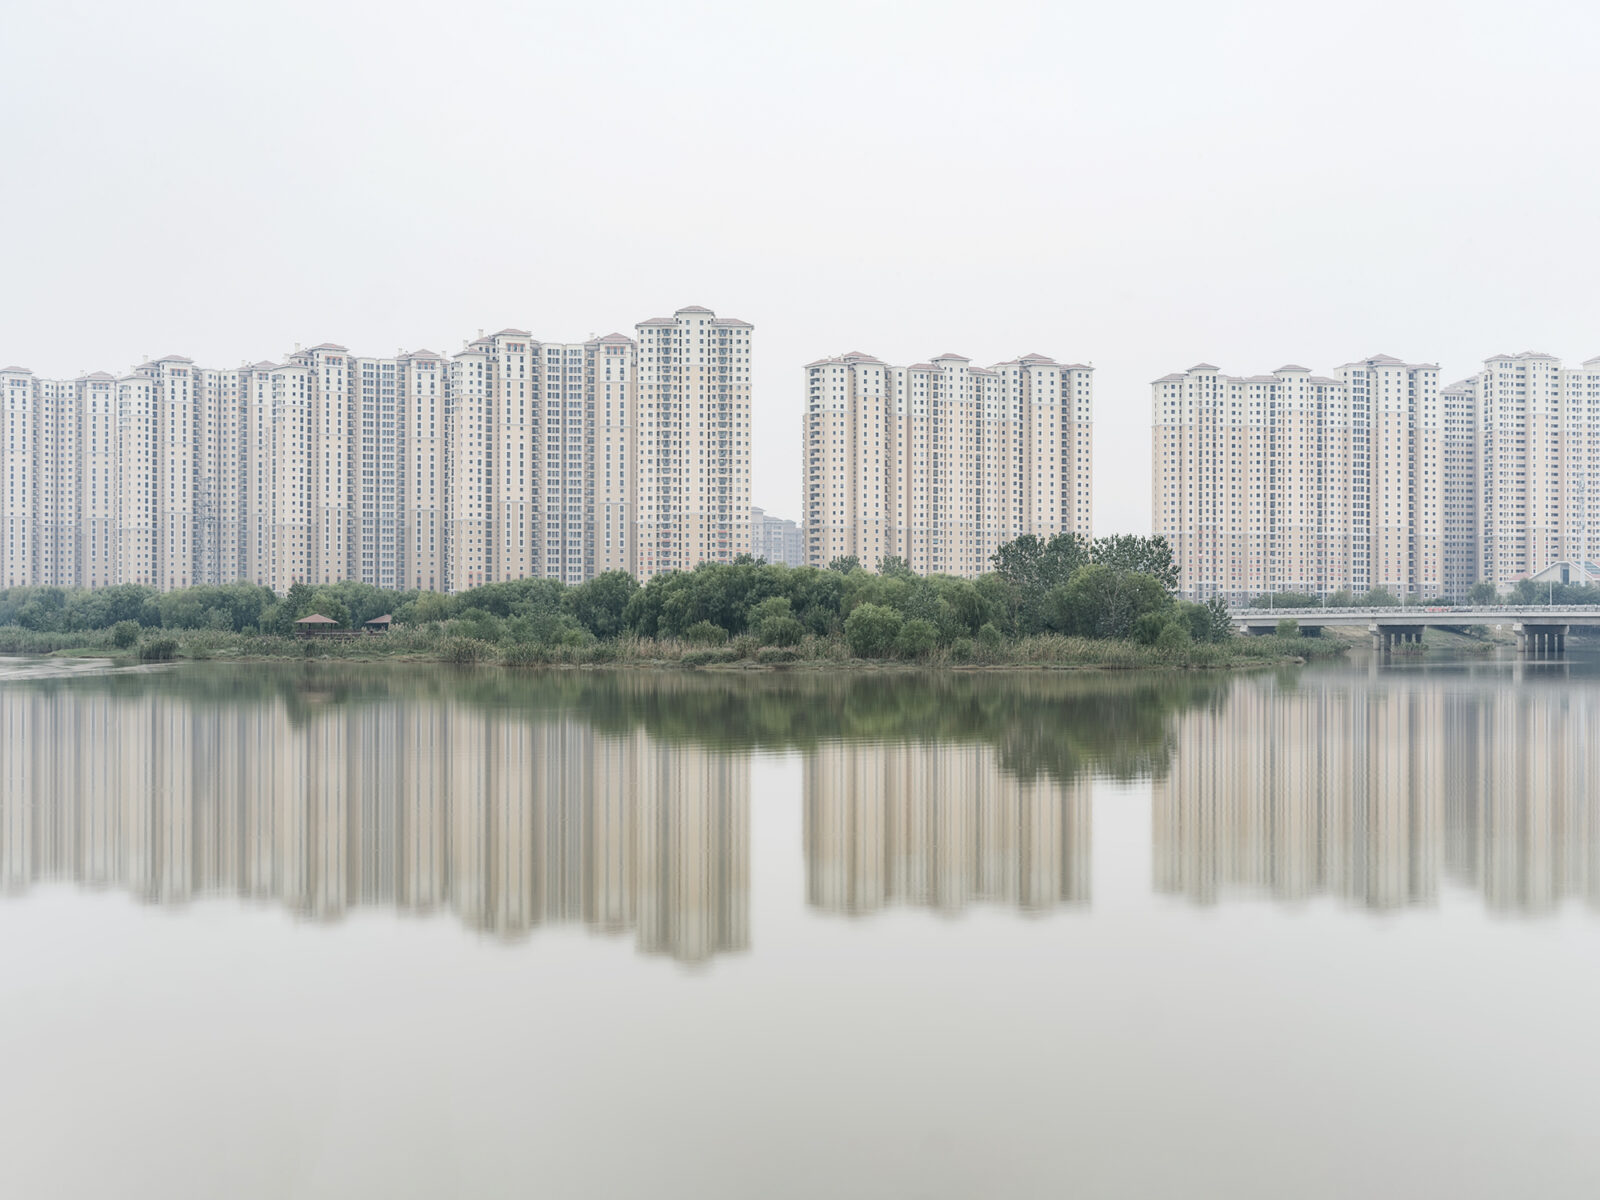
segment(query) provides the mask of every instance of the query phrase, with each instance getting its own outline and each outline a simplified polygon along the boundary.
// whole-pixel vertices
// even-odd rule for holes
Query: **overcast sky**
[[[1033,351],[1096,365],[1096,531],[1149,530],[1149,380],[1204,359],[1244,374],[1295,361],[1319,371],[1377,351],[1440,364],[1453,381],[1490,354],[1536,347],[1575,362],[1600,352],[1600,4],[1432,2],[893,2],[885,0],[414,3],[1,0],[0,358],[52,376],[128,368],[147,355],[179,353],[222,367],[330,339],[372,355],[425,347],[452,353],[479,330],[519,325],[548,340],[582,340],[694,302],[755,322],[754,502],[798,518],[802,363],[854,348],[903,364],[952,350],[986,364]]]

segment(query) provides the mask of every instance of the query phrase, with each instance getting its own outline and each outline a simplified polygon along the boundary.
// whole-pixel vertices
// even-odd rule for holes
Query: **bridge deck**
[[[1513,606],[1419,606],[1368,608],[1243,609],[1230,611],[1236,625],[1249,629],[1271,628],[1282,619],[1293,619],[1303,626],[1323,627],[1346,626],[1412,628],[1473,625],[1565,625],[1600,626],[1600,606]]]

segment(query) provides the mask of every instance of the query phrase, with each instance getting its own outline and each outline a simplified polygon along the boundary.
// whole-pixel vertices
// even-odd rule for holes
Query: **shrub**
[[[949,652],[951,660],[955,662],[967,662],[972,659],[974,652],[974,642],[969,638],[958,638],[951,644]]]
[[[130,620],[116,622],[111,631],[111,642],[114,647],[121,650],[131,649],[139,641],[140,627],[137,622]]]
[[[164,635],[147,639],[139,646],[139,658],[144,661],[167,661],[176,657],[179,644],[175,637]]]
[[[978,630],[977,639],[978,645],[988,652],[998,651],[1003,642],[1003,636],[995,625],[990,622],[985,622]]]
[[[933,650],[938,643],[938,628],[930,621],[918,618],[905,622],[901,627],[895,641],[897,652],[906,657],[923,657]]]
[[[760,640],[769,646],[785,647],[798,645],[805,636],[805,628],[799,620],[790,615],[768,616],[762,620],[757,630]]]
[[[510,667],[524,667],[540,665],[547,661],[546,651],[541,647],[531,643],[522,642],[509,645],[502,651],[501,660],[504,665]]]
[[[1188,651],[1192,647],[1193,640],[1187,625],[1178,621],[1173,621],[1161,629],[1154,643],[1157,650],[1167,654],[1174,654]]]
[[[768,646],[759,650],[757,654],[757,661],[762,664],[771,665],[790,663],[800,660],[800,652],[788,646]]]
[[[729,649],[734,656],[739,659],[751,658],[755,656],[760,647],[759,641],[756,637],[746,634],[734,638],[729,644]]]
[[[452,636],[445,639],[440,645],[439,654],[444,661],[452,664],[465,665],[487,660],[493,657],[494,649],[488,642],[468,637]]]
[[[687,652],[679,659],[682,665],[692,667],[730,663],[737,660],[736,654],[729,649],[719,647],[698,649]]]
[[[701,620],[689,626],[682,634],[682,640],[691,644],[709,646],[719,646],[725,644],[729,638],[727,630],[707,620]]]
[[[1286,618],[1278,621],[1276,627],[1276,634],[1280,637],[1299,637],[1299,631],[1297,620]]]
[[[1146,612],[1136,619],[1133,625],[1132,634],[1133,640],[1142,645],[1154,645],[1168,625],[1165,614],[1157,612]]]
[[[844,635],[853,655],[863,658],[887,656],[893,649],[903,621],[900,614],[889,607],[866,603],[857,606],[850,614],[844,625]]]

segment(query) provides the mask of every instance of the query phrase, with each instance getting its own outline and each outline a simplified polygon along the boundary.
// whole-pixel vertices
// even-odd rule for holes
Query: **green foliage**
[[[1276,625],[1276,633],[1277,637],[1292,638],[1298,637],[1300,633],[1298,622],[1290,618],[1279,619]]]
[[[1165,584],[1152,575],[1118,569],[1102,564],[1092,564],[1077,571],[1068,584],[1053,591],[1050,598],[1051,628],[1060,633],[1092,638],[1126,639],[1131,636],[1136,622],[1147,613],[1163,613],[1171,607],[1172,601]]]
[[[468,665],[489,660],[494,657],[494,649],[488,642],[471,637],[453,636],[444,640],[439,647],[439,657],[445,662],[458,665]]]
[[[1277,592],[1259,596],[1252,600],[1251,607],[1257,609],[1312,608],[1321,606],[1321,600],[1318,596],[1306,593],[1288,592]]]
[[[1231,641],[1234,636],[1233,622],[1226,601],[1218,596],[1212,596],[1203,607],[1206,613],[1206,631],[1204,636],[1195,635],[1195,640],[1211,643],[1225,643]]]
[[[848,574],[862,569],[859,558],[853,555],[836,556],[828,565],[828,570],[842,574]]]
[[[1179,620],[1173,620],[1162,628],[1155,642],[1156,649],[1165,654],[1178,654],[1185,653],[1191,648],[1193,640],[1187,624]]]
[[[1475,583],[1469,590],[1467,598],[1469,603],[1476,606],[1488,606],[1496,604],[1499,599],[1498,589],[1492,582],[1486,580]]]
[[[681,665],[693,667],[713,665],[723,665],[737,661],[738,655],[731,649],[724,647],[708,647],[684,653],[680,659]]]
[[[903,657],[918,658],[928,655],[939,643],[939,631],[932,621],[921,618],[914,618],[903,623],[895,640],[896,651]]]
[[[892,652],[901,629],[902,619],[900,613],[886,606],[864,602],[853,610],[844,624],[844,635],[852,653],[859,658],[885,657]]]
[[[1150,576],[1156,579],[1168,593],[1176,592],[1179,573],[1170,545],[1160,536],[1115,535],[1097,539],[1092,544],[1090,554],[1092,563],[1126,573]]]
[[[702,619],[681,632],[682,640],[691,644],[711,646],[725,644],[728,640],[728,631],[720,626]]]
[[[763,644],[776,647],[790,647],[798,645],[803,641],[806,631],[804,626],[791,615],[765,618],[758,627],[758,637]]]
[[[157,635],[143,640],[139,647],[139,658],[144,661],[167,661],[176,657],[179,649],[178,638],[168,635]]]
[[[1167,614],[1161,611],[1153,611],[1142,614],[1133,622],[1132,637],[1134,641],[1142,645],[1154,645],[1168,624]]]
[[[1380,587],[1371,590],[1356,600],[1356,607],[1397,607],[1400,603],[1399,599],[1390,590]]]
[[[574,618],[598,639],[615,637],[624,630],[624,614],[639,586],[631,575],[623,571],[609,571],[570,590],[567,594],[567,606]]]
[[[136,621],[130,620],[124,620],[116,623],[112,628],[110,637],[111,643],[115,648],[125,650],[130,649],[137,644],[140,634],[140,627]]]

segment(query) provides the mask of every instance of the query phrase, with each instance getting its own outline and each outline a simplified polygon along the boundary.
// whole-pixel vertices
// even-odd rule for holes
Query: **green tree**
[[[914,618],[903,623],[895,640],[896,651],[903,657],[914,658],[924,657],[936,647],[939,639],[937,627],[930,621],[920,618]]]
[[[1052,626],[1060,632],[1086,637],[1124,639],[1131,636],[1135,622],[1145,613],[1165,611],[1171,606],[1171,598],[1162,579],[1144,573],[1119,570],[1102,564],[1092,564],[1077,571],[1068,585],[1053,590],[1050,600]]]
[[[844,623],[844,635],[853,654],[860,658],[883,657],[892,652],[902,624],[902,617],[894,609],[866,602],[854,608]]]
[[[1179,571],[1170,546],[1164,538],[1158,536],[1115,535],[1094,540],[1091,547],[1090,556],[1093,563],[1124,572],[1152,576],[1170,593],[1177,591]]]
[[[1499,599],[1498,590],[1494,584],[1486,579],[1476,583],[1469,589],[1467,597],[1469,603],[1476,606],[1487,606],[1494,605]]]
[[[1233,621],[1226,601],[1221,596],[1213,596],[1204,605],[1207,615],[1207,633],[1203,640],[1214,643],[1224,643],[1230,641],[1234,635]]]
[[[630,573],[618,570],[605,572],[571,590],[566,597],[574,618],[598,638],[612,638],[624,630],[624,614],[639,586]]]
[[[726,643],[729,635],[727,630],[709,621],[701,620],[691,625],[683,631],[681,636],[684,641],[694,644],[705,645],[720,645]]]
[[[854,555],[835,556],[828,565],[828,570],[842,574],[848,574],[861,569],[861,565],[858,557]]]

